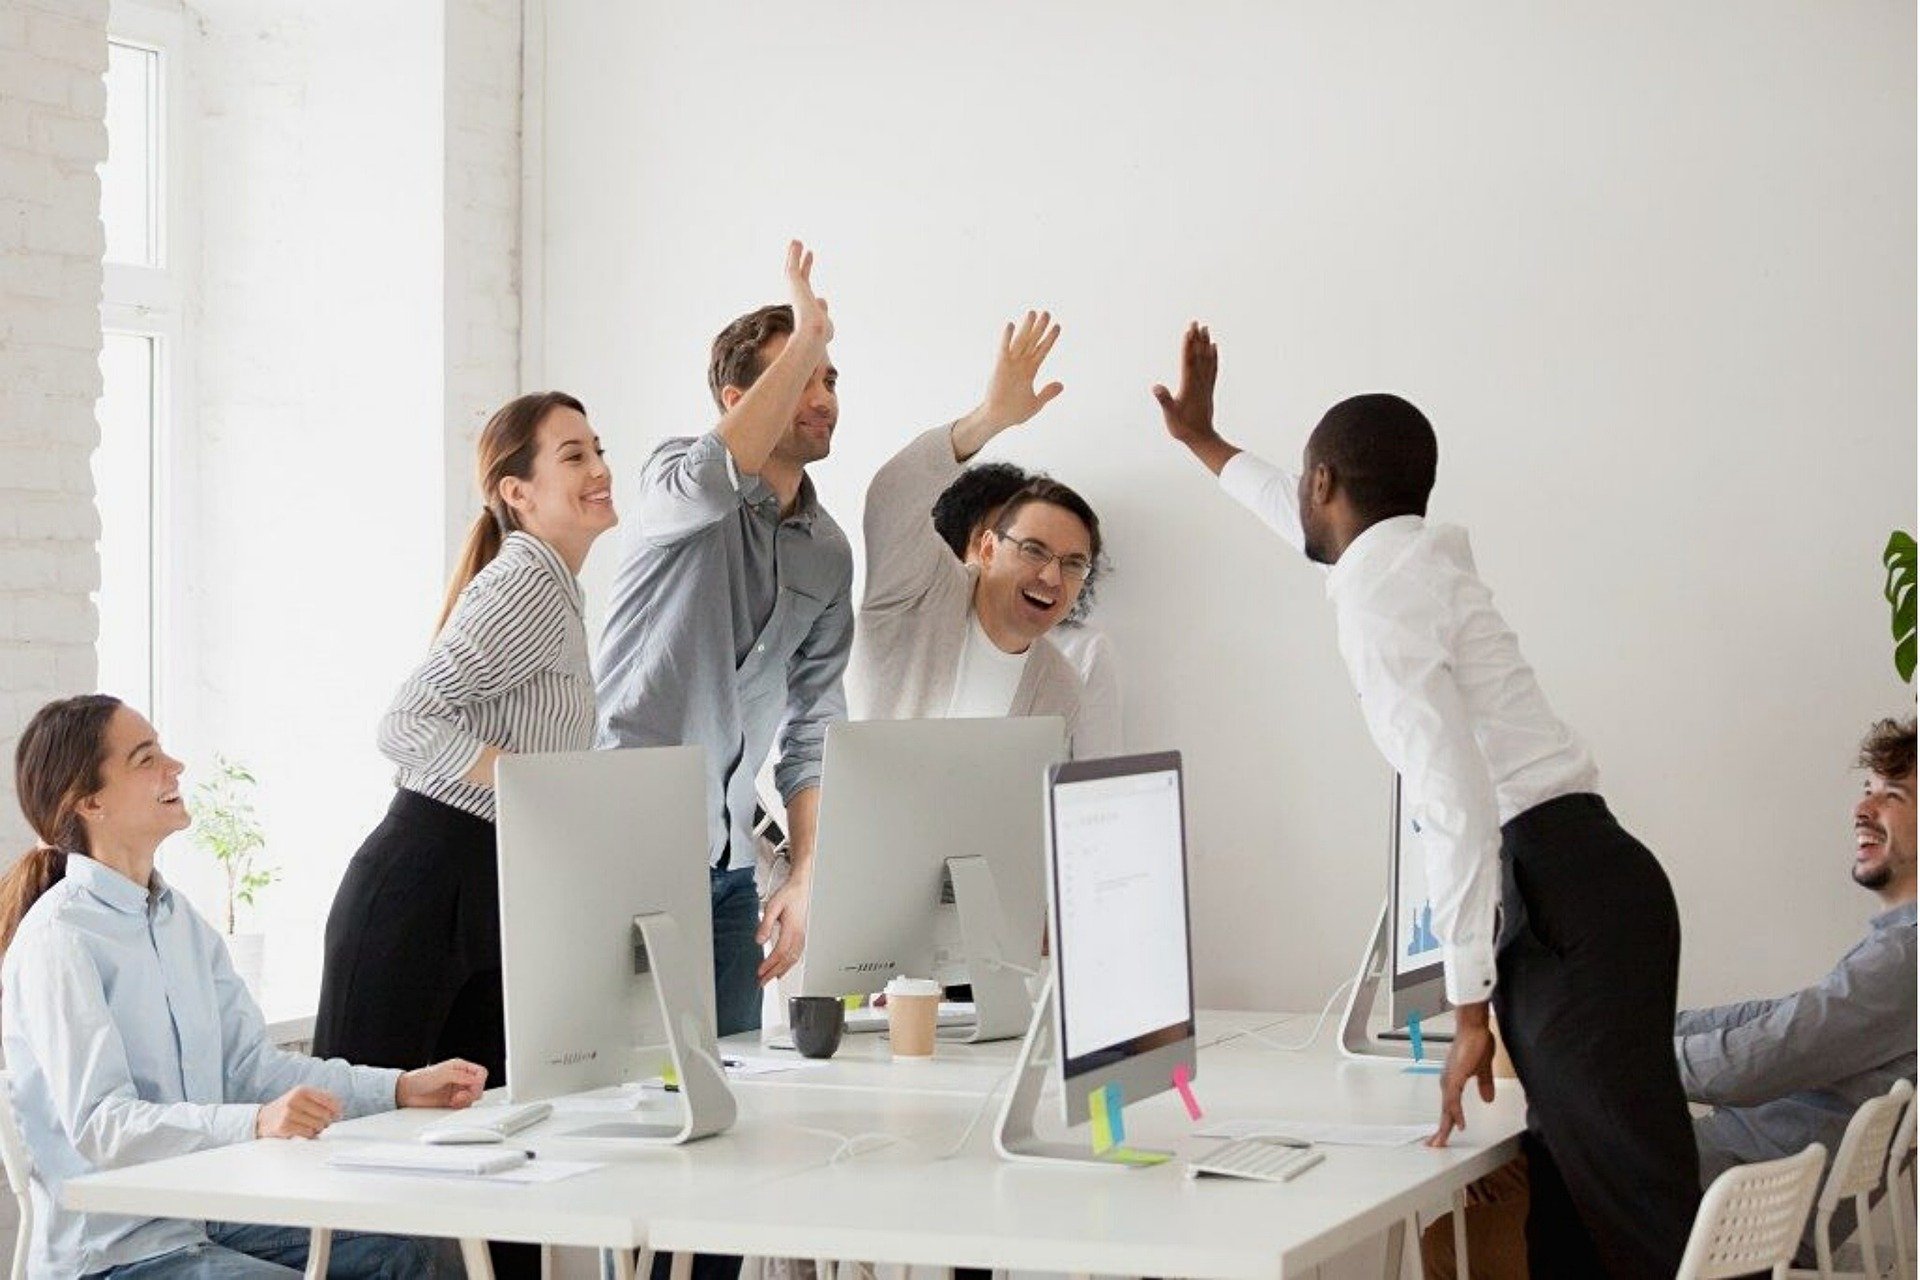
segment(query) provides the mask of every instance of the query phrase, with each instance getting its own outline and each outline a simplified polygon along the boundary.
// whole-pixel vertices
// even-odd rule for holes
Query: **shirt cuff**
[[[258,1120],[262,1107],[258,1104],[219,1104],[214,1108],[213,1133],[217,1141],[224,1145],[231,1145],[252,1141],[258,1137]]]
[[[351,1098],[346,1099],[348,1118],[378,1114],[397,1109],[397,1085],[403,1071],[392,1069],[355,1066],[351,1068]]]
[[[1495,985],[1495,965],[1492,947],[1484,944],[1459,947],[1448,944],[1443,949],[1446,995],[1449,1002],[1455,1005],[1484,1002],[1490,999]]]

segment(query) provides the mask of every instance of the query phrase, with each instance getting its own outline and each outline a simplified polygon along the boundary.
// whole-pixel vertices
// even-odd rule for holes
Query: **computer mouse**
[[[450,1126],[432,1128],[421,1132],[420,1141],[434,1145],[496,1144],[504,1142],[504,1136],[494,1129],[480,1126]]]

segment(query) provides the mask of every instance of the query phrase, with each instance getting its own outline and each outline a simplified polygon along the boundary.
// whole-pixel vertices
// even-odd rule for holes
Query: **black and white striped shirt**
[[[465,588],[425,660],[401,688],[380,726],[379,749],[399,766],[395,784],[491,821],[495,814],[494,791],[460,781],[488,744],[511,753],[587,750],[595,744],[596,704],[583,618],[583,595],[578,581],[551,547],[528,533],[516,531],[507,535],[499,554]]]

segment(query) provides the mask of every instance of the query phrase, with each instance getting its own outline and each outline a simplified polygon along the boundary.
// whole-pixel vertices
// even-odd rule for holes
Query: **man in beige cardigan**
[[[1064,485],[1039,477],[1009,500],[981,548],[978,564],[961,564],[935,529],[931,510],[937,497],[975,455],[1001,433],[1030,420],[1063,389],[1057,381],[1035,391],[1037,375],[1060,332],[1046,313],[1028,313],[1020,325],[1007,324],[987,393],[981,404],[960,419],[917,436],[877,472],[868,490],[864,520],[866,577],[848,680],[851,713],[855,719],[886,719],[1058,715],[1065,718],[1070,749],[1078,726],[1082,689],[1078,673],[1046,635],[1071,610],[1100,555],[1099,520],[1085,500]]]

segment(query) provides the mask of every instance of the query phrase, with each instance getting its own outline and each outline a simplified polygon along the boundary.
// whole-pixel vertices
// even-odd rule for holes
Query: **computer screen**
[[[1393,782],[1390,834],[1391,955],[1392,1025],[1405,1025],[1407,1012],[1434,1017],[1445,1010],[1443,949],[1433,925],[1433,907],[1421,834],[1401,779],[1396,775]]]
[[[1054,951],[1064,1078],[1070,1079],[1190,1039],[1194,1029],[1180,759],[1177,752],[1057,766],[1049,788]],[[1128,1089],[1129,1101],[1169,1086],[1171,1074]],[[1079,1091],[1066,1089],[1070,1103]]]

